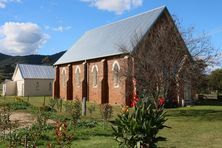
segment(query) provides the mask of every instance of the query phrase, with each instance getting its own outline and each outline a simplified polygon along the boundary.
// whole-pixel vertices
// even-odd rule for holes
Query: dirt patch
[[[29,113],[19,112],[13,112],[10,117],[10,120],[14,122],[17,122],[20,129],[21,128],[28,127],[32,125],[35,121],[34,117]]]
[[[35,117],[31,114],[30,113],[18,112],[13,112],[10,117],[10,120],[17,123],[19,128],[23,128],[31,126],[32,124],[36,122],[36,117]],[[48,119],[47,122],[48,124],[55,125],[55,121],[50,119]]]

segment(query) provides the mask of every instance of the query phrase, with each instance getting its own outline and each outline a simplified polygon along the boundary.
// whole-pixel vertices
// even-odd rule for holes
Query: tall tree
[[[132,40],[132,44],[133,50],[129,50],[125,45],[120,46],[121,50],[126,52],[133,60],[136,66],[126,72],[121,72],[126,75],[135,78],[137,82],[137,90],[144,93],[149,96],[151,96],[157,101],[159,95],[166,97],[169,95],[169,92],[176,92],[175,90],[179,91],[181,86],[179,85],[181,82],[186,83],[192,83],[191,86],[198,87],[200,80],[201,76],[204,74],[206,66],[213,63],[214,59],[217,55],[216,50],[210,43],[210,39],[204,34],[196,38],[193,35],[193,29],[184,29],[174,20],[168,15],[164,14],[156,23],[152,29],[144,36],[137,34]],[[136,75],[132,75],[133,72]],[[174,25],[177,24],[177,27]]]
[[[208,77],[209,82],[209,86],[211,90],[215,90],[222,91],[222,69],[217,69],[213,71],[212,72]]]

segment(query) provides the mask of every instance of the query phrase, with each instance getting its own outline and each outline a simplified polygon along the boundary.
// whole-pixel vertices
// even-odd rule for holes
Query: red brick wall
[[[55,72],[56,76],[55,74],[55,79],[53,83],[53,98],[59,98],[59,90],[60,92],[59,88],[59,84],[60,86],[59,81],[59,75],[60,71],[59,73],[59,68],[57,65],[55,68]]]
[[[90,102],[102,103],[102,80],[104,79],[103,74],[103,63],[100,58],[99,60],[90,61],[88,64],[88,94],[89,92],[88,97]],[[98,70],[97,77],[97,86],[93,86],[93,72],[92,70],[94,66],[97,66]]]
[[[127,92],[125,85],[126,87],[126,78],[122,76],[123,74],[123,69],[127,68],[127,58],[121,57],[117,57],[119,58],[112,58],[108,60],[107,59],[108,69],[108,79],[109,97],[109,103],[112,104],[126,104],[126,90]],[[114,78],[113,80],[114,74],[113,67],[114,63],[118,63],[120,67],[120,82],[119,86],[114,86]]]
[[[98,59],[87,61],[87,76],[86,78],[85,73],[84,62],[72,63],[70,68],[68,65],[60,66],[59,69],[59,85],[59,90],[59,97],[67,99],[68,93],[70,92],[67,88],[71,89],[68,86],[70,82],[73,84],[71,84],[72,92],[72,98],[70,99],[75,99],[77,98],[81,100],[86,94],[87,92],[87,99],[91,102],[95,102],[99,104],[103,103],[118,104],[129,104],[129,96],[126,95],[128,91],[131,91],[127,85],[131,85],[131,80],[126,78],[122,76],[123,72],[127,68],[128,68],[129,61],[128,57],[122,56],[117,56],[113,57],[109,57],[105,59]],[[113,68],[114,63],[118,63],[120,67],[120,82],[119,86],[114,86],[114,82],[113,78],[114,73]],[[96,65],[98,69],[97,78],[97,86],[93,86],[93,67],[95,67]],[[78,86],[75,78],[77,65],[79,67],[80,71],[80,85]],[[62,72],[65,67],[66,73],[66,82],[64,87],[63,85],[63,79]],[[68,75],[71,72],[67,71],[71,69],[72,71],[71,81],[70,81]],[[87,90],[84,85],[87,81]]]
[[[73,85],[72,83],[73,87],[73,99],[80,99],[80,101],[83,97],[83,89],[82,91],[83,87],[84,73],[84,65],[81,61],[81,63],[76,63],[72,64],[73,76],[72,75]],[[78,86],[76,79],[76,70],[78,66],[80,70],[79,78],[80,80],[80,84]]]
[[[60,86],[59,84],[59,89],[60,93],[59,94],[59,98],[66,99],[66,95],[68,95],[66,93],[67,89],[67,85],[68,71],[68,67],[67,66],[69,65],[64,65],[66,66],[60,66],[59,69],[59,75],[60,81],[59,82]],[[66,81],[64,86],[63,83],[64,85],[63,81],[62,72],[64,68],[66,72]]]

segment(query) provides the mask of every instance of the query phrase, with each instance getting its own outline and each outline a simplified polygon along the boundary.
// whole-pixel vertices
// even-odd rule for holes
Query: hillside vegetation
[[[51,55],[36,55],[18,56],[11,56],[0,53],[0,83],[6,79],[11,79],[13,73],[16,65],[16,64],[20,63],[19,64],[23,63],[26,64],[31,64],[48,65],[52,65],[66,52],[64,51]]]

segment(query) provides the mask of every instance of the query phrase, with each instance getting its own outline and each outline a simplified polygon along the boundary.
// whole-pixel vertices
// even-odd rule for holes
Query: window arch
[[[113,74],[113,81],[114,87],[118,87],[120,82],[120,67],[118,62],[116,60],[113,64],[112,68]]]
[[[79,86],[80,86],[80,72],[81,74],[80,67],[78,65],[75,70],[75,77],[76,85]]]
[[[66,69],[64,67],[62,70],[62,86],[65,87],[66,85]]]
[[[93,65],[92,69],[93,79],[93,86],[96,87],[98,83],[98,69],[97,65]]]

